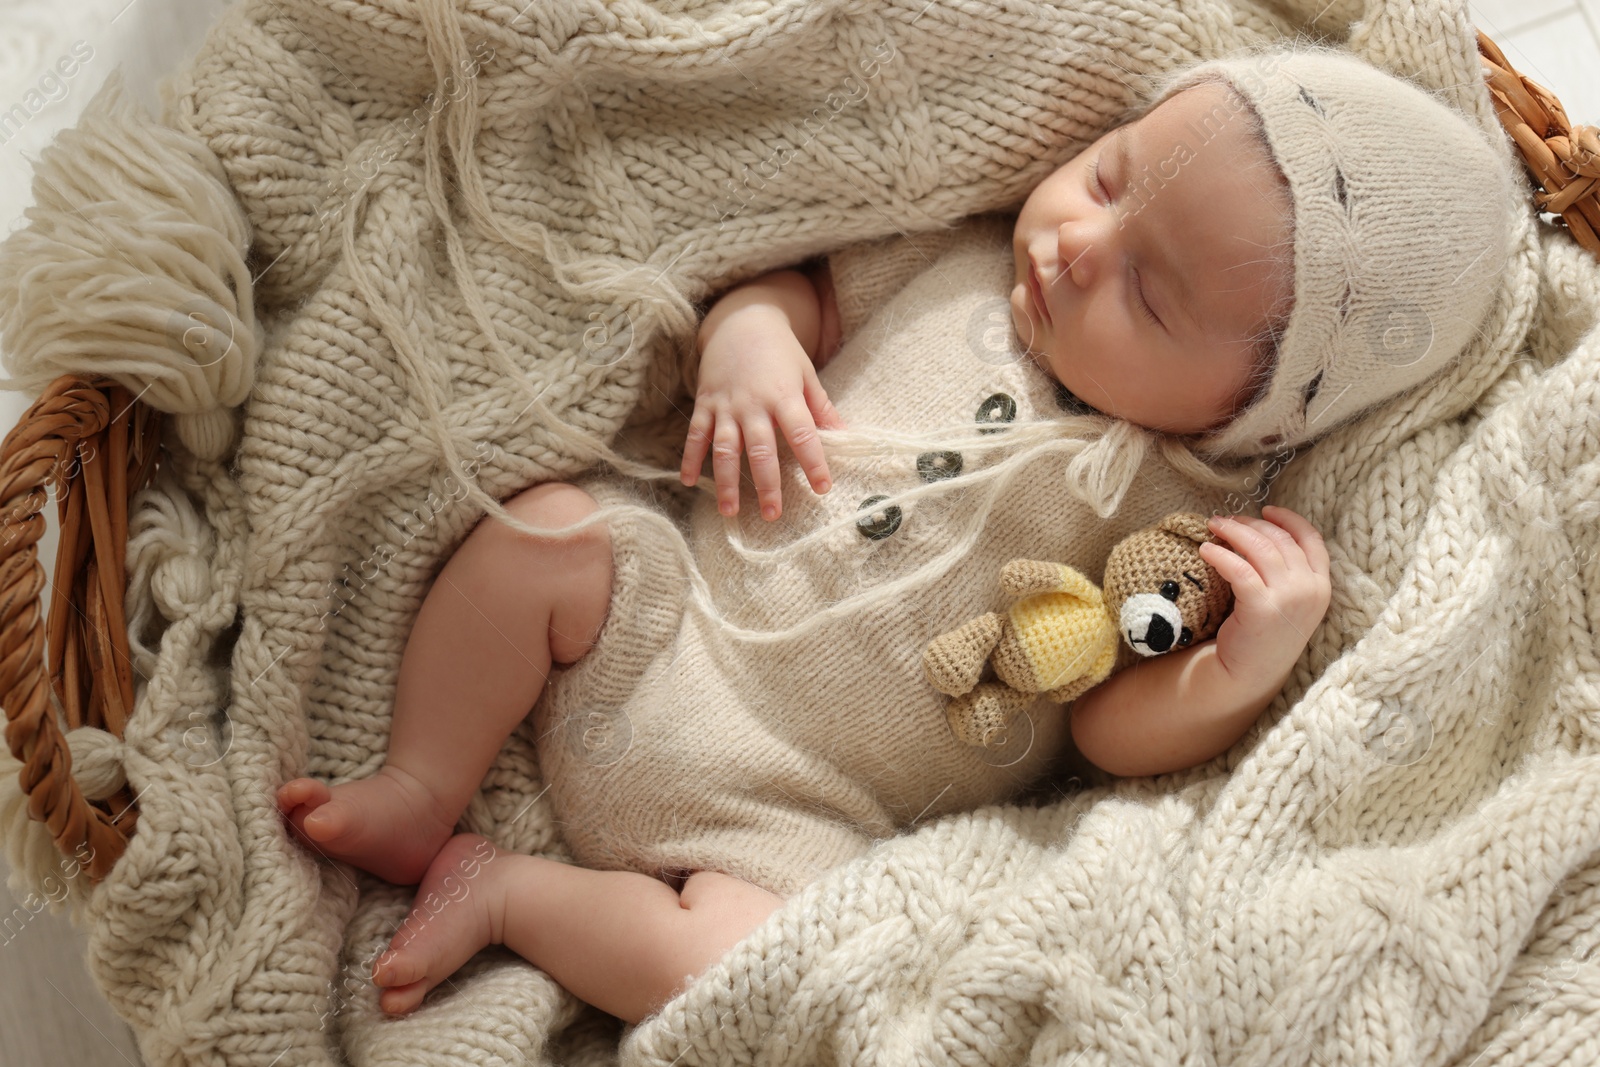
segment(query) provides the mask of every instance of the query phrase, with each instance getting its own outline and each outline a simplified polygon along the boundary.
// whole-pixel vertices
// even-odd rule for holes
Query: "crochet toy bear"
[[[1064,564],[1017,558],[1001,568],[1001,590],[1014,601],[1005,613],[990,612],[934,639],[924,653],[924,671],[934,688],[953,698],[946,711],[951,730],[965,743],[993,748],[1005,744],[1007,728],[1038,694],[1065,705],[1108,677],[1116,662],[1119,636],[1141,655],[1155,656],[1214,636],[1233,607],[1232,587],[1200,556],[1199,543],[1213,540],[1204,515],[1176,512],[1118,542],[1106,561],[1104,591],[1080,572]],[[985,665],[992,665],[996,680],[986,680]]]

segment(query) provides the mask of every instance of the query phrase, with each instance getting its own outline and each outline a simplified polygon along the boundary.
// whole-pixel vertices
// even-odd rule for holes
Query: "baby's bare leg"
[[[486,517],[446,564],[424,603],[402,659],[387,763],[422,780],[454,817],[463,811],[506,739],[537,702],[553,662],[574,663],[591,647],[609,610],[612,561],[609,536],[604,522],[562,540],[535,540]],[[579,487],[548,482],[508,500],[507,510],[529,524],[544,527],[570,526],[598,509],[596,502]]]
[[[504,944],[535,964],[577,997],[632,1024],[656,1011],[781,906],[784,899],[732,876],[704,870],[688,876],[681,895],[664,883],[639,873],[593,870],[497,849],[479,834],[456,835],[439,854],[419,888],[413,911],[376,962],[374,980],[384,988],[379,1006],[395,1015],[412,1011],[432,989],[487,944]]]
[[[612,565],[610,542],[604,522],[561,540],[527,538],[487,515],[445,564],[422,604],[401,660],[387,760],[377,775],[331,789],[311,779],[297,779],[280,789],[279,801],[298,830],[319,850],[398,884],[416,884],[444,843],[507,737],[537,702],[553,662],[574,663],[593,645],[609,609]],[[553,529],[573,524],[599,508],[584,490],[564,482],[533,487],[504,502],[509,513],[532,525]]]

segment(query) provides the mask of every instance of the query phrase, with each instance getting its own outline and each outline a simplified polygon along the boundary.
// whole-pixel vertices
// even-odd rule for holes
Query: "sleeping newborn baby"
[[[586,1001],[632,1023],[650,1014],[813,879],[924,820],[1015,798],[1072,748],[1110,774],[1151,775],[1199,765],[1232,747],[1282,687],[1330,603],[1329,555],[1315,528],[1290,510],[1224,518],[1222,480],[1201,477],[1208,464],[1294,449],[1426,380],[1463,351],[1483,319],[1520,200],[1506,162],[1468,122],[1414,87],[1335,50],[1303,47],[1195,65],[1170,76],[1122,123],[1043,179],[1013,217],[977,216],[949,230],[870,242],[736,286],[710,309],[700,328],[681,480],[695,486],[709,451],[715,485],[676,515],[686,552],[647,523],[592,523],[563,538],[524,537],[501,523],[481,523],[441,569],[404,649],[387,761],[376,776],[332,786],[300,777],[280,787],[279,805],[308,846],[401,885],[421,882],[414,910],[373,970],[384,1011],[406,1013],[484,945],[506,944]],[[1097,581],[1117,540],[1177,509],[1210,512],[1217,541],[1201,550],[1234,589],[1236,607],[1216,638],[1117,671],[1068,707],[1035,703],[1003,752],[958,741],[920,664],[927,641],[998,605],[1000,564],[1019,557],[1064,561]],[[531,711],[542,781],[575,865],[506,851],[454,827],[504,742]],[[506,508],[542,530],[574,526],[612,503],[662,504],[641,484],[604,472],[522,491]],[[756,507],[740,510],[741,456],[747,452]],[[700,589],[711,591],[715,613],[685,608]]]

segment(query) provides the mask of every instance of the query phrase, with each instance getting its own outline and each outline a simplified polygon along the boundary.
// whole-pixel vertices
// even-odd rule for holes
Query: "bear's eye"
[[[1192,642],[1193,634],[1189,627],[1183,627],[1177,643],[1181,646],[1187,646]]]
[[[1180,594],[1180,589],[1179,584],[1175,581],[1169,580],[1162,583],[1159,591],[1161,596],[1171,601],[1176,602]]]

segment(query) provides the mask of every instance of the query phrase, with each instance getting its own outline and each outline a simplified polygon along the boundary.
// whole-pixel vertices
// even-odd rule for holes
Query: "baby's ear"
[[[1362,18],[1350,25],[1345,47],[1356,56],[1383,71],[1411,83],[1463,114],[1498,146],[1504,136],[1477,47],[1477,28],[1465,5],[1449,0],[1367,0]]]
[[[1213,540],[1207,525],[1207,517],[1199,514],[1191,513],[1176,513],[1166,516],[1159,523],[1156,529],[1172,533],[1198,543]]]

